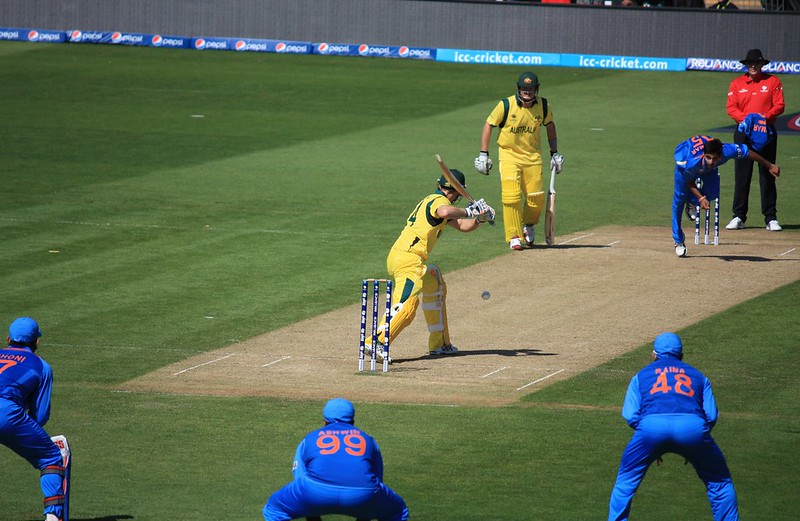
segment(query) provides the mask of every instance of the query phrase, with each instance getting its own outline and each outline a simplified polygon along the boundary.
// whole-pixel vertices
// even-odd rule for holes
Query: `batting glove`
[[[550,162],[551,169],[555,169],[556,175],[562,171],[563,167],[564,158],[562,154],[557,152],[552,155]]]
[[[496,215],[495,211],[492,207],[487,204],[486,207],[487,208],[486,212],[478,216],[477,219],[480,222],[487,222],[493,223],[495,219]]]
[[[480,199],[468,205],[465,209],[466,217],[476,219],[486,214],[491,208],[486,203],[484,199]]]
[[[492,160],[489,157],[487,151],[480,151],[479,155],[474,161],[474,166],[478,172],[484,175],[488,175],[493,166]]]

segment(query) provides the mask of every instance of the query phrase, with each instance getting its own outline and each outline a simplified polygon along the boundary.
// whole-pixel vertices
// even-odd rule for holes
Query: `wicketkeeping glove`
[[[476,170],[480,173],[484,175],[488,175],[493,166],[492,160],[488,157],[488,152],[484,151],[480,151],[479,156],[475,158],[474,163]]]
[[[555,169],[556,175],[562,171],[563,167],[564,158],[562,154],[556,152],[556,153],[552,155],[550,162],[551,169]]]

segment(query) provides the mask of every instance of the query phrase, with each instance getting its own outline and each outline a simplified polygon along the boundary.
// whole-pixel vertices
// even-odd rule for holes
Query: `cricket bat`
[[[545,241],[548,246],[552,246],[554,242],[555,232],[554,233],[555,219],[555,205],[556,193],[554,188],[556,175],[555,166],[551,168],[550,182],[545,219]]]
[[[70,486],[70,477],[72,460],[70,447],[66,437],[62,435],[58,435],[50,438],[60,451],[62,456],[62,463],[65,469],[63,481],[64,500],[63,507],[62,521],[69,521],[69,508]]]
[[[475,200],[466,189],[452,174],[449,169],[445,164],[439,154],[435,155],[436,160],[440,167],[444,176],[457,192],[471,203],[475,203]],[[494,226],[496,221],[488,221],[490,225]]]

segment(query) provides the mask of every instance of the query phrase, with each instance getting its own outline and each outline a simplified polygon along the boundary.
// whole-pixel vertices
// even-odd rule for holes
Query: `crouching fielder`
[[[40,485],[44,498],[44,514],[47,521],[60,521],[66,518],[65,505],[67,489],[66,470],[60,451],[43,428],[49,419],[53,376],[52,370],[48,363],[35,354],[39,344],[40,330],[36,321],[29,317],[22,317],[13,321],[9,328],[8,343],[6,349],[0,349],[0,442],[18,454],[40,471]]]
[[[666,453],[677,453],[693,465],[699,478],[704,482],[714,521],[739,521],[737,497],[726,460],[710,433],[718,418],[718,410],[710,382],[699,370],[683,361],[683,346],[680,338],[675,333],[665,332],[656,337],[652,354],[653,361],[642,369],[630,380],[621,414],[635,431],[622,456],[616,482],[610,498],[608,521],[624,521],[628,519],[634,495],[650,465]]]
[[[342,398],[336,398],[329,401],[323,409],[325,426],[307,434],[297,447],[293,467],[294,480],[273,494],[263,508],[263,515],[266,521],[287,521],[300,518],[317,519],[326,514],[337,514],[355,517],[360,520],[403,521],[408,519],[409,513],[404,500],[383,482],[383,460],[377,442],[368,434],[354,426],[355,409],[352,403]]]
[[[452,355],[459,351],[450,341],[446,308],[446,285],[440,269],[435,265],[426,262],[446,224],[462,232],[474,231],[482,222],[494,220],[495,212],[482,198],[463,209],[452,205],[461,197],[444,175],[437,180],[436,190],[418,203],[407,219],[405,227],[389,252],[387,259],[387,270],[394,280],[394,288],[392,300],[392,318],[390,322],[390,339],[394,340],[400,332],[412,322],[422,299],[422,307],[429,330],[428,352],[432,355]],[[466,186],[464,173],[452,168],[451,173],[462,185]],[[378,338],[380,347],[383,343],[386,323],[382,323]],[[378,353],[382,358],[383,353],[379,346]]]

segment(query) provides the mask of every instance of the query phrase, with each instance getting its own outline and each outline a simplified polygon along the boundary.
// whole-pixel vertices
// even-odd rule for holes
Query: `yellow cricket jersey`
[[[438,217],[436,210],[441,206],[451,203],[441,191],[437,191],[421,200],[408,217],[405,227],[391,249],[413,253],[419,256],[424,262],[434,247],[439,237],[447,224],[448,220]]]
[[[497,142],[499,149],[499,157],[501,161],[508,159],[522,163],[541,163],[540,131],[542,126],[551,123],[553,119],[552,112],[548,106],[547,115],[543,114],[545,104],[539,96],[530,108],[523,107],[517,100],[517,96],[513,95],[498,103],[487,119],[487,123],[494,127],[499,127]],[[505,108],[508,104],[508,112],[504,122]]]

